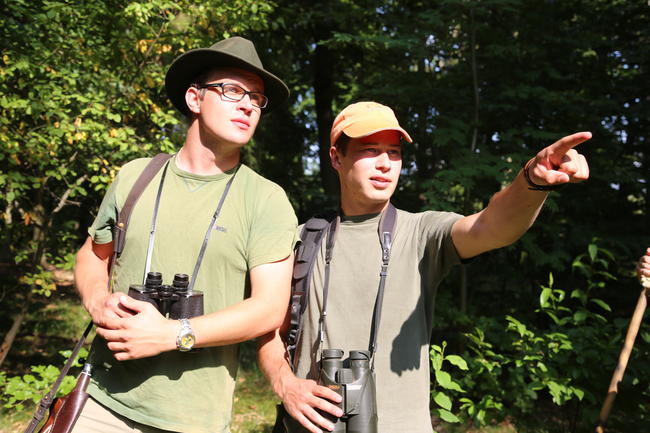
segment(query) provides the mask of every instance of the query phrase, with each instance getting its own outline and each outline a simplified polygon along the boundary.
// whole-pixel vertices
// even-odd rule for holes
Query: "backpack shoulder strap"
[[[125,244],[126,234],[131,214],[134,207],[144,190],[165,163],[170,159],[172,155],[164,153],[159,153],[151,159],[138,178],[131,189],[123,206],[119,214],[117,222],[114,231],[114,252],[118,258],[121,254]]]
[[[294,266],[291,290],[290,311],[290,325],[287,337],[287,350],[290,356],[292,367],[295,367],[295,351],[301,335],[302,325],[302,316],[308,305],[310,283],[313,269],[323,236],[332,219],[336,216],[334,212],[326,215],[313,217],[306,222],[301,232],[301,241],[298,245],[295,252]]]

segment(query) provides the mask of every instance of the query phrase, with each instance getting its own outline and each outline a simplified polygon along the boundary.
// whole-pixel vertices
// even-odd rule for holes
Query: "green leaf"
[[[447,410],[451,410],[452,402],[450,398],[445,394],[441,392],[435,392],[433,398],[434,401],[441,407]]]
[[[466,361],[461,357],[457,355],[449,355],[444,358],[448,361],[448,362],[462,370],[468,370],[468,366]]]
[[[433,409],[431,412],[439,417],[444,421],[451,423],[456,423],[460,422],[460,420],[457,416],[450,412],[444,409]]]
[[[436,383],[444,388],[449,389],[449,388],[453,382],[453,381],[450,374],[444,371],[440,370],[436,371],[435,372]]]
[[[610,306],[607,303],[600,299],[595,298],[591,298],[590,301],[596,304],[606,311],[610,312],[612,311]]]
[[[548,301],[550,298],[552,294],[552,290],[549,288],[544,288],[541,293],[540,295],[540,299],[539,301],[541,308],[547,308],[550,306]]]
[[[588,247],[588,251],[590,258],[592,262],[594,261],[597,255],[598,251],[598,246],[595,244],[589,244]]]
[[[580,323],[584,321],[585,321],[588,316],[588,313],[584,310],[578,310],[573,314],[573,318],[575,322]]]
[[[436,383],[445,389],[452,390],[460,392],[464,392],[460,385],[452,379],[450,374],[441,370],[435,371]]]

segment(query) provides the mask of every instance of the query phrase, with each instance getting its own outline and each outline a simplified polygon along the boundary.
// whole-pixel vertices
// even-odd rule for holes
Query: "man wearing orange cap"
[[[311,275],[309,290],[293,364],[286,359],[282,330],[264,336],[259,348],[260,364],[290,417],[284,416],[284,428],[291,433],[301,431],[319,432],[331,430],[346,431],[432,433],[429,408],[429,345],[436,287],[452,265],[490,250],[508,245],[518,239],[533,223],[549,192],[563,184],[588,179],[586,159],[572,148],[591,137],[590,133],[584,132],[565,137],[541,151],[529,161],[511,184],[493,196],[486,209],[466,217],[454,213],[429,211],[417,213],[395,210],[389,202],[397,185],[402,166],[400,139],[411,142],[410,136],[399,124],[390,108],[374,102],[360,102],[347,107],[336,117],[331,132],[330,159],[340,181],[340,214],[330,222],[321,244]],[[363,357],[374,370],[376,385],[376,415],[358,398],[370,385],[359,380]],[[283,330],[288,328],[289,314]],[[340,394],[347,395],[344,403]]]
[[[98,330],[90,358],[94,369],[88,390],[90,397],[73,432],[170,432],[212,433],[229,431],[239,349],[237,343],[268,332],[281,325],[289,298],[296,217],[283,189],[240,163],[240,149],[249,142],[263,113],[285,102],[290,91],[281,80],[264,69],[252,42],[236,36],[205,48],[189,51],[177,58],[166,73],[166,90],[174,106],[190,119],[184,145],[152,179],[132,210],[123,251],[114,264],[110,292],[107,288],[109,277],[107,270],[116,243],[121,239],[113,235],[119,213],[126,205],[127,195],[150,159],[140,159],[126,163],[107,192],[85,243],[78,254],[75,275],[79,293]],[[164,284],[170,287],[175,273],[191,275],[187,292],[202,292],[204,314],[167,320],[153,304],[127,296],[130,285],[142,285],[150,270],[161,273]]]

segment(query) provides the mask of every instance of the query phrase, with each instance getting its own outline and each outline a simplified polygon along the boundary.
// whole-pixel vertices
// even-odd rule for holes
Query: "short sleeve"
[[[421,214],[420,228],[422,236],[420,238],[423,243],[420,247],[425,249],[425,257],[428,257],[429,266],[436,269],[438,276],[444,276],[452,266],[462,262],[453,243],[451,232],[454,223],[463,217],[462,215],[450,212],[439,212],[429,211]]]
[[[88,230],[88,233],[94,242],[98,244],[103,244],[111,242],[113,239],[113,229],[117,221],[118,213],[116,193],[119,180],[119,174],[109,188],[105,195],[99,208],[98,213],[93,223]]]
[[[262,264],[270,263],[284,259],[290,255],[298,239],[297,230],[297,219],[293,209],[284,191],[277,186],[257,209],[250,231],[248,246],[248,265],[249,269]]]

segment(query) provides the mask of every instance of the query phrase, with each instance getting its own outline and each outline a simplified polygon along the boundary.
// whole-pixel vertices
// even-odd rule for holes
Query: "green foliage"
[[[449,372],[443,369],[446,363],[454,366],[461,370],[465,371],[469,370],[467,364],[463,358],[457,355],[445,355],[445,351],[447,344],[444,340],[440,346],[436,345],[431,345],[430,354],[431,366],[435,379],[432,385],[431,395],[433,400],[438,407],[431,410],[432,414],[447,422],[456,423],[460,421],[458,417],[452,412],[452,399],[447,393],[454,395],[465,392],[460,385],[458,381],[454,380]]]
[[[60,369],[52,365],[36,365],[31,367],[31,374],[26,374],[18,376],[7,377],[6,372],[0,372],[0,380],[1,400],[4,401],[4,407],[18,410],[22,410],[26,402],[38,403],[50,389],[60,374]],[[71,375],[67,375],[63,380],[56,394],[56,397],[66,394],[72,390],[76,383],[76,376]],[[83,347],[72,365],[74,367],[82,367],[78,360],[87,358],[88,350]],[[71,350],[58,352],[67,359],[71,354]]]
[[[523,426],[526,420],[537,418],[546,411],[565,411],[566,419],[577,416],[579,425],[586,429],[597,416],[597,405],[606,388],[606,375],[613,370],[614,358],[620,347],[620,335],[625,324],[607,318],[612,312],[609,304],[595,295],[596,289],[610,290],[615,277],[607,270],[612,267],[614,255],[595,242],[588,245],[587,253],[579,255],[574,262],[574,267],[582,276],[576,288],[569,290],[558,288],[553,275],[549,275],[547,284],[542,285],[538,298],[539,306],[534,317],[522,319],[511,315],[504,315],[505,321],[492,316],[478,318],[474,330],[465,334],[469,353],[463,356],[468,363],[470,372],[460,381],[466,393],[459,401],[461,410],[477,425],[483,425],[494,419],[501,420],[508,416],[516,420]],[[582,401],[587,405],[579,415],[568,415]],[[650,371],[637,370],[637,374],[650,377]]]

